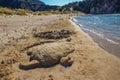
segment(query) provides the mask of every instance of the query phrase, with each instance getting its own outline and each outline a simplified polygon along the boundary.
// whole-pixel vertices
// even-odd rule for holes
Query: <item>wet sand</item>
[[[96,35],[90,32],[83,30],[90,35],[93,39],[96,43],[97,42],[100,47],[107,51],[111,54],[116,56],[116,57],[120,58],[120,44],[116,42],[112,42],[111,40],[107,40]]]

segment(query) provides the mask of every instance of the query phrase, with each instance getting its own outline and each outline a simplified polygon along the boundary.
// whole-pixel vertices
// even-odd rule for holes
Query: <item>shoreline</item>
[[[103,49],[109,53],[119,58],[120,58],[120,53],[119,55],[120,51],[119,48],[120,50],[120,44],[108,38],[101,37],[101,35],[96,34],[90,31],[83,29],[82,29],[80,24],[73,20],[74,16],[73,18],[70,19],[79,27],[79,30],[80,28],[82,32],[86,33],[89,38],[93,38],[91,39],[93,40]]]
[[[78,23],[77,23],[73,20],[73,16],[69,21],[71,22],[76,29],[76,31],[82,32],[82,34],[83,34],[89,38],[91,40],[93,39],[86,33],[82,30]]]
[[[119,55],[120,51],[120,49],[119,51],[120,47],[120,44],[119,43],[112,40],[108,38],[101,37],[101,35],[97,34],[96,34],[93,32],[89,31],[85,29],[82,29],[80,24],[73,20],[74,17],[71,18],[71,19],[81,30],[82,31],[86,34],[87,34],[88,37],[92,38],[92,40],[96,42],[99,46],[110,54],[111,54],[119,58],[120,58],[120,53]]]

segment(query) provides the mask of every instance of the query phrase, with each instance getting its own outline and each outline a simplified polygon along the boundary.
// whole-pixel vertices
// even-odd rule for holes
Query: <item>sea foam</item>
[[[96,30],[89,29],[85,27],[83,27],[85,26],[79,23],[78,22],[74,17],[73,20],[77,25],[78,25],[85,31],[89,32],[103,39],[105,39],[105,40],[110,42],[110,43],[118,45],[120,43],[115,42],[114,40],[110,39],[109,38],[105,36],[105,33],[104,35],[101,31],[101,33],[96,31]]]

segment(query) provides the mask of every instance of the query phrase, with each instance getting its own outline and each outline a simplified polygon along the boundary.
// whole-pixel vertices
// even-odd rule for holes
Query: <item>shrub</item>
[[[5,8],[0,8],[0,15],[5,15],[3,14],[8,15],[13,15],[14,13],[15,12],[11,9]]]
[[[27,15],[28,11],[27,10],[19,9],[15,9],[15,14],[18,15]]]

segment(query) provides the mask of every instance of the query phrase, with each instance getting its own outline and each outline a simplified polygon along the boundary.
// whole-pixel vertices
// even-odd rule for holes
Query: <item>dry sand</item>
[[[80,27],[75,24],[75,23],[71,21],[67,15],[52,15],[50,16],[5,16],[7,17],[0,16],[0,23],[3,23],[1,24],[5,26],[0,29],[0,63],[1,61],[0,68],[0,80],[120,80],[120,59],[110,54],[98,46],[98,44],[93,41],[91,37],[90,37],[80,29]],[[65,67],[59,64],[56,65],[51,67],[46,68],[37,66],[35,66],[37,62],[36,61],[30,62],[29,63],[29,58],[26,54],[27,49],[39,45],[40,47],[41,43],[47,44],[52,43],[60,43],[64,45],[64,42],[65,44],[67,38],[59,39],[52,39],[36,38],[32,35],[36,32],[43,32],[57,30],[62,30],[60,29],[65,29],[75,33],[75,34],[70,35],[71,41],[67,43],[71,44],[75,49],[75,51],[69,55],[74,61],[74,63],[69,67]],[[28,67],[30,67],[27,69],[20,69],[19,66],[20,63],[24,64]]]

